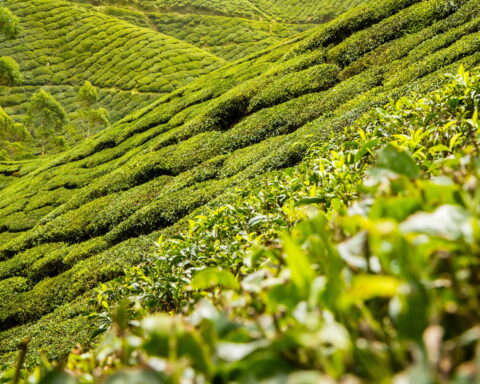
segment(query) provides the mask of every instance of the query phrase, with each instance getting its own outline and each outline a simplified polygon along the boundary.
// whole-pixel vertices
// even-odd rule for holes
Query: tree
[[[22,125],[17,123],[6,113],[2,107],[0,107],[0,141],[9,141],[13,142],[18,141],[25,141],[29,136],[28,132]]]
[[[74,115],[76,121],[77,129],[80,131],[84,138],[88,138],[92,132],[95,132],[101,128],[109,125],[108,112],[103,108],[94,109],[98,99],[98,90],[89,82],[87,80],[77,93],[77,100],[80,106],[80,108]]]
[[[0,57],[0,85],[12,85],[20,83],[23,80],[20,72],[20,68],[17,62],[12,57]],[[8,39],[12,39],[18,35],[20,31],[19,20],[11,11],[3,7],[0,7],[0,36],[4,36]]]
[[[4,160],[9,159],[13,159],[19,157],[24,157],[30,154],[30,152],[27,143],[31,138],[30,134],[22,124],[16,123],[0,106],[0,154],[1,152],[0,159]]]
[[[60,133],[67,121],[67,116],[65,111],[59,102],[50,94],[44,90],[41,90],[31,98],[27,113],[27,123],[31,130],[32,134],[39,142],[41,149],[41,154],[45,154],[46,146],[50,143],[54,145],[57,141],[57,133]]]
[[[8,39],[12,39],[18,35],[20,31],[19,19],[12,12],[6,8],[0,6],[0,35],[4,36]]]
[[[10,57],[0,57],[0,85],[8,86],[18,84],[23,80],[18,63]]]
[[[89,108],[91,107],[97,102],[98,98],[98,92],[96,88],[88,81],[86,81],[82,87],[80,89],[77,95],[77,100],[82,108]]]

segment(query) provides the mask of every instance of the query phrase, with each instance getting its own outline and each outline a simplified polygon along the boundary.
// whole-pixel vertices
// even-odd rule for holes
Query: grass
[[[162,233],[166,236],[174,234],[185,224],[181,221],[227,191],[267,172],[296,165],[302,160],[310,144],[324,142],[350,125],[370,109],[412,92],[426,92],[437,88],[446,81],[440,74],[454,70],[460,64],[471,66],[479,64],[478,0],[456,0],[447,4],[442,0],[390,0],[361,5],[333,21],[223,67],[159,98],[154,103],[127,116],[108,129],[75,148],[53,158],[31,163],[1,164],[0,172],[6,179],[0,193],[0,237],[5,240],[0,246],[0,271],[14,283],[0,285],[11,300],[0,302],[0,353],[2,362],[9,363],[21,339],[32,334],[32,350],[46,349],[49,357],[60,357],[72,347],[68,340],[85,343],[89,341],[91,322],[78,316],[89,308],[88,293],[100,283],[111,280],[142,260]],[[145,91],[151,91],[156,84],[135,71],[135,61],[125,64],[135,42],[142,44],[133,38],[121,48],[127,57],[117,52],[107,67],[95,62],[99,69],[95,79],[106,86],[122,84],[122,79],[145,81]],[[81,80],[83,64],[72,58],[56,65],[68,65],[76,69],[72,79]],[[161,55],[155,55],[151,68],[142,62],[138,68],[165,69]],[[187,53],[185,57],[175,56],[174,68],[192,62]],[[115,42],[129,31],[124,23],[114,22],[124,28],[115,34]],[[79,29],[65,35],[72,47]],[[69,71],[55,73],[53,79],[67,79]],[[118,65],[117,75],[108,77],[107,70]],[[85,322],[85,330],[77,335],[79,322]],[[37,10],[57,2],[42,1]],[[90,28],[85,27],[86,35],[98,37]],[[32,4],[18,1],[11,4],[24,4],[17,12]],[[78,13],[90,15],[90,11],[79,7]],[[95,42],[84,37],[83,47]],[[71,301],[78,310],[69,311]],[[95,13],[93,17],[104,20],[104,16]],[[12,288],[22,291],[13,296]],[[54,336],[61,327],[61,337]],[[33,351],[28,360],[36,359]],[[202,51],[198,58],[206,59]]]

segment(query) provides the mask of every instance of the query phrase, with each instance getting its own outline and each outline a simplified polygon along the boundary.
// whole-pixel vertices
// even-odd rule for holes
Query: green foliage
[[[31,98],[28,114],[29,120],[29,124],[39,128],[40,129],[50,129],[53,131],[57,131],[66,123],[66,114],[60,104],[50,94],[42,90]]]
[[[199,289],[204,290],[209,288],[218,286],[227,289],[238,289],[239,285],[236,279],[230,272],[211,268],[205,269],[196,274],[192,279],[191,284],[191,289]]]
[[[248,0],[240,0],[233,2],[226,0],[132,0],[74,0],[80,2],[86,2],[98,5],[105,5],[109,4],[124,5],[150,11],[157,11],[173,13],[182,13],[236,17],[257,20],[280,21],[294,23],[321,23],[332,19],[351,8],[363,2],[363,0],[342,1],[333,4],[327,0]]]
[[[6,141],[6,140],[14,142],[22,141],[26,141],[28,138],[28,133],[22,125],[16,124],[12,118],[6,114],[4,110],[0,106],[0,141]]]
[[[15,123],[13,119],[5,113],[5,112],[0,106],[0,151],[3,152],[2,160],[7,160],[13,158],[21,158],[29,155],[30,151],[27,146],[28,142],[32,139],[27,129],[21,124]]]
[[[75,0],[82,3],[89,3],[99,6],[98,10],[143,27],[151,27],[161,32],[192,44],[227,60],[232,61],[265,49],[285,38],[313,27],[317,24],[329,21],[359,4],[365,0],[338,1],[334,4],[327,0],[287,0],[239,0],[234,2],[227,0],[183,0],[179,1],[163,0],[122,1],[108,0]]]
[[[27,123],[31,130],[32,134],[40,143],[41,149],[41,153],[45,154],[46,147],[48,143],[53,143],[57,133],[60,132],[67,121],[67,115],[60,103],[51,95],[43,90],[41,90],[32,97],[27,113],[28,118]]]
[[[20,31],[19,21],[18,17],[13,14],[10,10],[0,5],[0,36],[4,36],[8,39],[12,39],[18,35]]]
[[[103,108],[95,108],[98,98],[98,91],[88,80],[80,89],[77,95],[77,99],[80,106],[80,109],[72,116],[78,129],[84,138],[88,138],[93,133],[109,125],[108,111]]]
[[[98,92],[96,88],[88,81],[86,81],[83,86],[79,89],[77,96],[78,103],[80,104],[81,108],[86,108],[91,107],[96,104],[96,103],[98,99]]]
[[[85,312],[93,312],[97,295],[111,299],[133,296],[149,302],[145,307],[162,311],[178,311],[197,297],[224,297],[218,286],[205,292],[184,290],[196,273],[208,267],[230,272],[242,286],[244,277],[259,269],[271,250],[276,255],[271,263],[276,281],[289,282],[274,288],[273,299],[266,301],[269,313],[281,313],[315,290],[323,292],[317,271],[324,270],[342,284],[329,285],[322,304],[334,309],[343,288],[352,286],[347,277],[356,273],[345,269],[330,249],[356,232],[334,232],[318,249],[326,251],[323,256],[312,256],[308,245],[322,240],[314,237],[299,245],[294,232],[289,260],[275,252],[283,250],[281,233],[320,209],[327,211],[327,223],[348,204],[377,183],[392,178],[391,158],[403,160],[407,151],[416,162],[422,180],[439,157],[452,156],[465,141],[454,135],[467,131],[463,123],[449,128],[438,137],[438,124],[416,115],[429,132],[428,138],[439,141],[427,150],[412,147],[412,141],[389,143],[398,150],[386,152],[381,164],[369,176],[369,183],[359,190],[365,167],[387,140],[367,132],[361,139],[349,127],[368,111],[415,92],[423,95],[450,80],[440,75],[457,70],[460,63],[469,68],[478,65],[478,0],[454,3],[460,7],[433,12],[429,1],[426,21],[413,0],[370,2],[334,21],[201,76],[222,63],[200,50],[106,16],[91,7],[53,0],[13,1],[6,4],[25,21],[25,40],[0,43],[8,55],[18,54],[23,68],[31,68],[22,87],[1,89],[6,113],[14,117],[24,115],[29,97],[41,87],[32,80],[52,84],[44,88],[67,106],[70,113],[77,108],[76,92],[87,79],[98,87],[99,106],[119,106],[117,117],[158,96],[159,90],[174,90],[60,155],[19,162],[0,163],[0,261],[25,260],[28,266],[20,270],[6,268],[5,280],[18,276],[27,279],[27,290],[14,295],[0,309],[0,362],[10,365],[21,339],[32,336],[26,364],[33,364],[42,349],[50,359],[61,359],[77,341],[88,346],[97,322],[107,323],[110,316],[105,307],[97,316],[85,317]],[[422,204],[408,196],[375,207],[376,215],[386,212],[401,223]],[[312,143],[318,146],[319,163],[303,163],[315,173],[298,167],[290,171],[288,182],[275,170],[291,167],[304,160]],[[401,275],[391,274],[377,278],[381,299],[392,294]],[[297,269],[293,285],[290,268],[298,258],[304,265],[314,257],[304,280]],[[199,236],[185,237],[189,221],[199,215],[206,216],[205,225],[196,225]],[[367,288],[351,298],[369,301],[374,289]],[[397,130],[388,114],[373,118]],[[126,272],[132,284],[109,282]],[[156,257],[152,248],[161,234],[165,237]],[[224,210],[213,216],[209,204],[225,206]],[[356,47],[359,35],[366,37],[368,47]],[[369,271],[356,282],[355,289],[373,274]],[[403,180],[416,175],[410,161],[408,175],[399,176]],[[46,247],[47,253],[36,258],[38,247]],[[277,353],[278,366],[290,367]],[[351,57],[345,56],[347,46],[355,47]],[[246,340],[236,334],[228,342]],[[414,132],[397,128],[409,138]],[[270,292],[267,282],[258,292]],[[252,241],[258,244],[259,254],[251,248]],[[460,222],[465,213],[457,211],[455,215]],[[399,359],[398,366],[407,367],[405,360]],[[465,120],[475,120],[471,110]],[[258,198],[250,194],[267,190]],[[140,90],[140,82],[152,91]],[[346,343],[341,349],[352,355]],[[103,283],[107,290],[94,291]],[[301,174],[311,175],[304,183]],[[429,191],[437,202],[442,198]],[[66,250],[55,248],[65,242]],[[363,322],[353,324],[361,330]],[[437,206],[424,213],[436,212]]]
[[[18,64],[15,60],[10,57],[0,57],[0,85],[8,85],[6,86],[15,85],[21,83],[23,78]]]
[[[224,60],[182,41],[146,28],[138,27],[90,8],[82,7],[63,0],[10,0],[3,5],[22,20],[23,31],[16,39],[9,41],[0,41],[0,50],[3,55],[11,57],[21,64],[24,80],[21,87],[8,88],[0,87],[0,101],[10,115],[20,121],[24,121],[29,98],[41,89],[46,89],[71,113],[77,109],[75,93],[88,80],[97,87],[99,95],[99,108],[105,108],[113,120],[117,121],[133,110],[146,106],[162,95],[179,88],[196,78],[221,66]],[[181,55],[186,59],[182,64],[174,64],[170,59]]]
[[[112,301],[128,298],[136,305],[130,308],[123,302],[114,312],[112,329],[93,352],[70,355],[65,368],[82,383],[103,380],[146,380],[177,381],[237,382],[288,381],[308,383],[341,381],[380,382],[395,380],[418,383],[446,382],[459,383],[479,381],[476,369],[464,369],[479,359],[478,314],[478,189],[480,129],[480,74],[461,70],[447,86],[424,97],[402,98],[369,112],[345,131],[342,138],[314,147],[306,161],[296,167],[258,179],[220,199],[201,215],[191,219],[177,236],[158,240],[158,254],[130,271],[113,286],[102,286],[97,297],[109,309]],[[182,308],[182,315],[158,314],[141,319],[144,312],[172,309],[157,293],[178,292],[175,308]],[[51,366],[38,376],[56,372]],[[448,370],[441,364],[448,359]]]
[[[243,18],[207,15],[180,15],[176,13],[165,13],[149,12],[148,16],[158,30],[164,33],[205,49],[218,56],[231,61],[241,58],[268,47],[284,38],[307,29],[312,26],[293,25],[275,22],[257,21],[247,20]]]

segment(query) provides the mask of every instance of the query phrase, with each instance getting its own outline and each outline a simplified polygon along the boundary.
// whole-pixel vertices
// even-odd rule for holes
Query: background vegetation
[[[16,60],[20,65],[23,81],[15,87],[0,87],[0,102],[6,113],[22,123],[25,119],[28,104],[33,94],[42,89],[52,94],[68,112],[77,111],[76,94],[85,81],[90,81],[99,89],[101,106],[109,111],[112,120],[116,121],[133,109],[147,105],[160,95],[175,90],[197,77],[221,66],[222,60],[206,52],[176,39],[148,29],[140,28],[116,18],[62,0],[34,1],[13,0],[4,5],[21,19],[22,31],[16,39],[0,41],[0,51]]]

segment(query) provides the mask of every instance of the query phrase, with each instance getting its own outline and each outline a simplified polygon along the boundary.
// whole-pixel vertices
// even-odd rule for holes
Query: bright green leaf
[[[407,176],[411,178],[416,178],[419,173],[419,169],[416,163],[410,155],[406,151],[401,151],[390,145],[388,145],[379,152],[378,159],[376,166],[380,168],[386,169],[394,172],[398,174]]]
[[[228,271],[218,269],[214,268],[207,268],[197,273],[193,278],[191,282],[191,288],[199,290],[213,288],[211,287],[219,286],[228,289],[239,289],[239,284],[237,280],[233,274]]]

